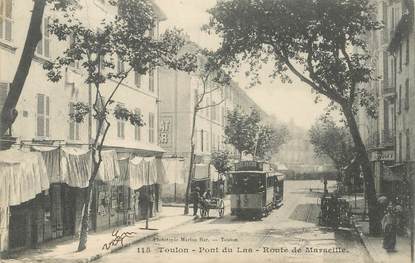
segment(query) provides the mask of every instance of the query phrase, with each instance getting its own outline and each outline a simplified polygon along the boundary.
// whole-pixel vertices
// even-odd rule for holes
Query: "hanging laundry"
[[[91,174],[92,160],[91,152],[88,150],[79,149],[75,148],[66,148],[62,148],[61,157],[61,175],[64,179],[64,182],[70,186],[75,187],[84,188],[88,186]]]
[[[97,179],[102,181],[105,182],[112,182],[116,177],[117,179],[120,175],[120,170],[118,162],[117,153],[113,150],[110,150],[106,151],[101,151],[102,161],[99,168],[99,172],[97,176]]]

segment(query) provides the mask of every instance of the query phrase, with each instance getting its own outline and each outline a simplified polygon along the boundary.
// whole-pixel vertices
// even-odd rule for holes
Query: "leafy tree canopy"
[[[345,126],[339,126],[334,120],[330,118],[324,117],[316,121],[310,129],[309,132],[310,141],[313,146],[316,157],[321,157],[328,156],[334,163],[337,169],[339,170],[346,167],[351,163],[355,156],[355,151],[352,139],[350,134],[348,130]]]
[[[244,62],[249,62],[251,76],[256,76],[261,63],[275,63],[273,76],[280,76],[283,81],[290,81],[288,70],[312,87],[317,94],[317,101],[320,95],[324,95],[342,106],[351,107],[361,104],[367,107],[369,113],[374,114],[373,98],[366,89],[364,85],[355,85],[361,82],[368,82],[371,78],[372,68],[368,61],[370,57],[366,53],[366,42],[360,38],[367,32],[381,27],[372,14],[373,9],[368,0],[228,0],[220,0],[214,8],[210,9],[211,19],[209,24],[205,27],[208,31],[216,33],[222,37],[221,52],[224,59],[229,65],[237,66]]]
[[[232,169],[231,156],[229,152],[225,150],[223,151],[216,151],[212,153],[211,157],[211,161],[216,170],[221,174],[225,174],[226,173]]]

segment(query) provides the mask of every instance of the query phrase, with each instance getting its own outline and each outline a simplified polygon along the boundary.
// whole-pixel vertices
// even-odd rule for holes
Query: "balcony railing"
[[[367,144],[368,148],[388,147],[396,145],[395,144],[395,134],[394,130],[384,129],[386,130],[384,130],[380,132],[374,132],[369,135]]]

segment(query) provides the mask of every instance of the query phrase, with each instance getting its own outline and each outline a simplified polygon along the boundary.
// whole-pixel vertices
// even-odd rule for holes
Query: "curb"
[[[355,225],[357,225],[355,220],[353,220],[353,227],[357,234],[358,234],[359,238],[360,241],[367,253],[371,261],[371,262],[375,262],[375,261],[364,241],[363,237],[365,236],[363,232],[359,230],[359,228]]]
[[[81,263],[86,263],[95,261],[103,257],[118,251],[122,249],[127,248],[134,244],[136,244],[143,241],[147,239],[155,236],[161,233],[162,232],[167,231],[172,229],[186,224],[192,221],[193,221],[193,217],[190,219],[176,225],[167,228],[162,230],[156,231],[145,236],[141,237],[138,238],[122,246],[115,247],[110,249],[111,250],[104,251],[88,258],[84,259],[80,259],[76,260],[76,262]]]

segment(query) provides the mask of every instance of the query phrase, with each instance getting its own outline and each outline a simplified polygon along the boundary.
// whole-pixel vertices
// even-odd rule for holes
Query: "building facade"
[[[32,153],[40,153],[44,161],[50,184],[42,185],[34,196],[29,196],[13,201],[1,199],[0,234],[0,251],[32,247],[47,240],[78,234],[81,217],[84,193],[91,170],[90,153],[90,143],[96,132],[96,121],[92,118],[81,123],[71,121],[69,115],[73,110],[74,103],[81,102],[91,105],[92,101],[91,94],[95,94],[94,88],[85,84],[85,73],[77,62],[65,69],[65,73],[61,81],[54,83],[47,80],[46,72],[42,67],[45,62],[51,61],[58,56],[70,45],[70,41],[59,41],[47,31],[48,24],[56,14],[47,7],[45,11],[42,27],[42,38],[37,47],[23,91],[17,106],[18,116],[10,131],[11,136],[18,142],[11,149],[36,158]],[[91,210],[91,229],[100,230],[122,224],[127,224],[158,212],[161,208],[160,187],[157,177],[160,171],[157,167],[164,150],[159,147],[159,94],[159,69],[154,69],[146,75],[131,73],[114,96],[114,101],[142,115],[146,125],[142,127],[131,126],[127,121],[118,120],[111,116],[109,120],[111,124],[104,147],[103,162],[94,189]],[[9,84],[13,79],[22,51],[30,20],[33,2],[28,5],[25,1],[7,0],[0,0],[0,105],[2,106],[7,95]],[[114,17],[118,11],[105,0],[80,0],[80,4],[83,8],[76,11],[82,22],[98,29],[101,19]],[[167,18],[153,2],[153,6],[157,19],[154,35],[158,36],[158,24]],[[104,96],[108,98],[116,83],[109,80],[103,86]],[[3,171],[10,167],[8,158],[12,153],[6,151],[0,161]],[[143,181],[133,181],[132,171],[148,174],[148,179]],[[125,67],[118,61],[116,70],[121,71]],[[152,205],[151,209],[144,209],[148,201]],[[21,160],[23,166],[27,165]]]
[[[171,161],[172,167],[176,167],[170,175],[170,183],[163,186],[163,200],[180,202],[184,200],[187,183],[187,178],[190,153],[190,142],[192,126],[192,117],[196,100],[202,92],[202,83],[199,75],[164,69],[160,69],[160,139],[160,146],[166,151],[164,158]],[[229,145],[224,145],[224,133],[227,112],[237,107],[241,107],[246,112],[254,109],[258,111],[263,119],[267,120],[268,116],[233,80],[229,85],[218,87],[218,83],[210,81],[207,90],[216,90],[205,95],[201,105],[202,109],[197,113],[196,118],[194,139],[195,145],[196,167],[195,175],[196,179],[205,175],[215,173],[209,164],[211,153],[217,150],[228,150],[237,156],[236,150]],[[201,188],[207,188],[202,184]],[[208,105],[216,105],[211,107]],[[203,166],[207,166],[206,170]]]
[[[415,83],[415,55],[414,51],[415,41],[413,24],[414,4],[413,0],[390,0],[386,1],[372,1],[375,7],[377,19],[383,22],[384,29],[368,33],[365,37],[369,44],[369,51],[375,70],[375,74],[380,78],[367,83],[365,88],[376,98],[377,106],[377,117],[373,118],[368,116],[363,109],[359,111],[359,123],[360,131],[367,147],[374,175],[377,195],[385,195],[393,202],[402,206],[404,210],[401,228],[401,232],[405,232],[404,228],[408,227],[411,198],[411,185],[414,179],[414,168],[413,164],[415,149],[413,143],[415,123],[415,107],[414,103],[415,97],[414,87]]]

